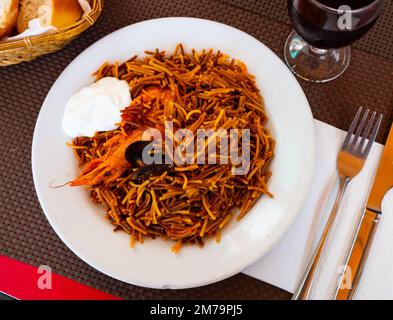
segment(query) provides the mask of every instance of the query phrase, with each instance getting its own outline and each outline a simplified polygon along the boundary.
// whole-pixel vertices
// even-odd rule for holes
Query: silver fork
[[[291,300],[309,300],[315,285],[315,279],[318,272],[321,257],[331,229],[333,225],[344,194],[349,183],[362,169],[378,132],[383,116],[382,114],[377,117],[377,113],[373,111],[370,119],[367,118],[370,112],[368,108],[359,122],[362,111],[361,106],[353,120],[342,146],[337,159],[337,165],[339,176],[339,187],[335,202],[329,216],[328,220],[316,249],[305,271]]]

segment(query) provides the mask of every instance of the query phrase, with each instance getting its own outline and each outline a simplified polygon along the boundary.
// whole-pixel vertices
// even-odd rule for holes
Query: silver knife
[[[346,260],[346,265],[344,271],[339,280],[338,286],[334,298],[337,300],[352,300],[355,294],[367,259],[371,244],[382,214],[382,210],[381,206],[384,195],[393,187],[393,126],[392,126],[386,143],[384,149],[375,178],[368,200],[351,246],[349,254]]]

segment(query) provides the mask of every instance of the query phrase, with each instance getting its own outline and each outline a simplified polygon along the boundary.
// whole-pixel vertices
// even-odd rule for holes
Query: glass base
[[[342,75],[348,67],[350,63],[351,55],[350,47],[346,47],[337,49],[332,49],[326,50],[313,47],[307,44],[294,30],[289,36],[285,44],[284,55],[286,63],[293,73],[305,80],[318,83],[327,82],[335,79]]]

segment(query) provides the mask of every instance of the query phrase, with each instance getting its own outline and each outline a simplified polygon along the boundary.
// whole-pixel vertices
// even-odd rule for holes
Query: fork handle
[[[344,194],[350,180],[349,178],[340,175],[339,187],[335,201],[327,222],[317,246],[317,247],[300,281],[297,288],[292,296],[292,300],[309,300],[311,296],[312,292],[314,288],[314,281],[319,269],[321,257],[325,247],[331,229],[333,225],[339,208]]]

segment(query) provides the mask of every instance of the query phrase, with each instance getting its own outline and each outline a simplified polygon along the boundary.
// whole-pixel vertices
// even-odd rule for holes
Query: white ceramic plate
[[[141,22],[114,32],[94,44],[77,57],[64,71],[52,87],[43,105],[35,128],[32,151],[32,164],[34,181],[39,200],[48,220],[56,232],[69,248],[91,266],[112,277],[129,283],[152,288],[187,288],[209,284],[234,275],[258,260],[279,241],[293,222],[302,206],[308,192],[314,169],[315,134],[312,116],[307,100],[298,82],[280,59],[269,49],[259,41],[243,32],[228,26],[211,21],[188,18],[165,18]],[[121,232],[113,233],[111,225],[103,218],[104,210],[90,201],[88,193],[82,188],[65,187],[56,189],[50,188],[50,184],[60,184],[75,178],[79,171],[76,161],[70,149],[65,144],[70,140],[61,130],[61,121],[65,104],[70,96],[82,87],[93,82],[92,73],[105,61],[123,61],[136,54],[143,56],[144,50],[164,49],[171,52],[180,41],[188,49],[218,49],[245,62],[256,79],[266,103],[267,112],[270,117],[270,126],[277,143],[276,155],[271,167],[273,173],[269,186],[271,192],[275,195],[274,199],[262,198],[241,222],[233,221],[223,233],[221,243],[217,245],[214,240],[208,242],[204,248],[185,246],[179,255],[174,255],[170,249],[172,242],[159,240],[149,240],[133,249],[129,248],[129,236]]]

